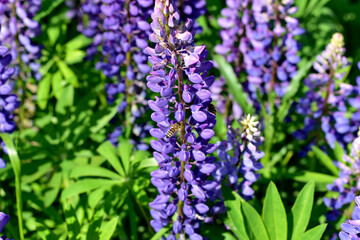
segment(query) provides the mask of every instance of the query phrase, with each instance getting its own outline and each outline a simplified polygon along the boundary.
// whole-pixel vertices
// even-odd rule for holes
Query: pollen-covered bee
[[[209,103],[208,110],[208,111],[214,115],[218,114],[217,113],[217,110],[215,106],[211,103],[210,105]]]
[[[168,131],[166,134],[166,137],[169,138],[171,137],[179,131],[181,127],[181,124],[178,122],[176,122]]]

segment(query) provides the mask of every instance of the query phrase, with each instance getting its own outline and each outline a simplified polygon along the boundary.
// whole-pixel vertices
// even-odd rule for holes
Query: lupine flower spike
[[[13,85],[11,82],[11,78],[15,72],[15,67],[9,67],[12,61],[12,56],[8,48],[0,45],[0,132],[5,133],[11,133],[15,130],[16,126],[14,119],[14,110],[19,107],[20,103],[18,100],[17,95],[12,93],[13,89]],[[0,157],[0,168],[4,168],[6,165],[5,161]],[[7,152],[6,146],[1,139],[1,145],[5,152]]]
[[[328,184],[328,190],[334,192],[338,193],[338,197],[329,199],[330,198],[324,198],[324,202],[327,207],[331,208],[331,211],[327,213],[327,219],[330,221],[335,221],[342,214],[341,209],[344,205],[351,203],[358,192],[360,188],[358,177],[360,174],[360,129],[357,138],[353,141],[350,154],[343,157],[343,162],[335,162],[336,166],[340,169],[339,178],[335,180],[333,184]]]
[[[232,64],[235,71],[238,76],[245,72],[247,80],[242,83],[244,91],[247,92],[256,109],[260,109],[259,101],[257,91],[263,96],[267,96],[271,91],[275,91],[277,96],[276,105],[280,102],[279,100],[286,92],[291,79],[297,74],[297,64],[300,59],[297,55],[299,47],[297,42],[294,37],[301,34],[305,31],[299,27],[299,21],[292,16],[297,10],[293,0],[279,1],[237,0],[226,0],[227,6],[221,11],[222,17],[217,20],[221,28],[220,35],[222,39],[222,43],[216,46],[215,51],[225,57]],[[220,77],[220,82],[217,83],[217,96],[220,92],[225,83],[224,79]],[[225,109],[226,98],[218,96],[220,109]],[[233,110],[236,119],[243,113],[236,104]]]
[[[146,87],[144,80],[150,69],[147,63],[147,58],[143,51],[148,45],[148,39],[151,32],[150,24],[146,21],[150,16],[153,6],[153,0],[131,1],[124,1],[120,0],[110,1],[101,1],[85,0],[81,6],[82,12],[89,17],[89,21],[86,26],[82,23],[78,28],[86,36],[93,39],[92,44],[88,47],[86,59],[91,59],[98,55],[100,56],[100,60],[96,64],[96,68],[102,71],[105,76],[114,80],[116,82],[106,84],[107,98],[109,104],[113,104],[120,96],[122,98],[118,108],[119,117],[126,111],[132,112],[128,123],[134,124],[132,131],[133,137],[131,140],[136,147],[142,150],[147,150],[148,146],[140,139],[145,138],[149,130],[149,125],[145,124],[140,124],[136,120],[144,116],[147,108],[146,91]],[[117,146],[119,137],[123,132],[123,128],[124,124],[117,126],[113,132],[108,135],[110,142]]]
[[[343,78],[345,73],[344,68],[350,65],[348,60],[344,55],[345,51],[344,44],[344,39],[341,33],[335,33],[326,49],[317,58],[313,66],[317,73],[310,74],[308,78],[304,82],[308,89],[304,98],[300,99],[296,107],[297,112],[305,116],[304,125],[303,129],[294,133],[298,139],[303,140],[311,137],[317,140],[312,144],[317,144],[321,139],[318,133],[314,133],[321,128],[325,136],[326,141],[331,148],[335,148],[335,140],[344,148],[355,139],[357,130],[360,125],[359,111],[354,112],[347,106],[354,106],[357,111],[359,104],[358,94],[360,90],[359,86],[355,86],[345,83]]]
[[[168,0],[156,0],[151,27],[154,32],[150,36],[150,40],[157,45],[153,48],[148,47],[146,50],[149,55],[149,60],[153,66],[153,70],[147,78],[147,85],[153,92],[161,94],[154,100],[149,100],[149,106],[154,112],[151,116],[152,120],[157,123],[157,128],[150,129],[150,134],[159,140],[151,140],[151,146],[155,150],[154,155],[159,164],[159,169],[151,173],[153,185],[157,187],[160,195],[150,204],[152,219],[151,224],[156,231],[170,224],[173,228],[166,239],[185,239],[198,240],[203,239],[199,234],[199,226],[208,211],[207,201],[216,185],[214,181],[207,180],[211,173],[215,170],[214,157],[206,156],[216,150],[216,144],[209,144],[209,140],[214,136],[215,115],[209,112],[208,108],[212,101],[209,87],[214,83],[214,77],[206,75],[213,65],[211,61],[206,61],[207,53],[205,46],[194,46],[194,37],[189,30],[193,22],[189,19],[184,23],[180,25],[180,14],[172,2]]]
[[[220,161],[217,166],[216,170],[213,175],[219,184],[228,178],[228,182],[233,189],[233,190],[238,191],[243,198],[247,200],[252,199],[254,195],[254,191],[251,186],[255,182],[259,179],[260,175],[256,172],[263,168],[263,165],[258,161],[265,156],[263,152],[258,150],[258,148],[262,143],[264,139],[260,135],[261,133],[258,128],[259,123],[254,116],[249,114],[239,122],[241,127],[241,128],[235,130],[229,126],[227,136],[228,139],[218,142],[218,149],[217,151]],[[242,179],[240,183],[238,181],[241,175]],[[220,212],[221,208],[218,209]]]

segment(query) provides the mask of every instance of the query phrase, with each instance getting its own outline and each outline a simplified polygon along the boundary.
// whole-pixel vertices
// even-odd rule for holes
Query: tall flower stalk
[[[33,40],[41,34],[41,25],[33,19],[40,9],[42,1],[40,0],[6,0],[0,2],[0,22],[1,26],[0,39],[3,45],[9,47],[13,59],[12,63],[15,69],[14,76],[13,76],[17,81],[17,87],[21,96],[22,100],[25,104],[21,104],[19,111],[19,119],[18,123],[20,128],[32,126],[32,120],[34,113],[34,104],[33,102],[35,93],[33,90],[36,86],[34,87],[30,80],[32,77],[38,81],[41,80],[42,76],[40,72],[40,59],[42,55],[41,51],[42,47]],[[24,107],[26,105],[30,107]]]
[[[5,133],[12,133],[16,129],[16,125],[14,119],[14,110],[18,108],[20,104],[17,95],[13,93],[13,82],[11,78],[15,72],[15,67],[8,67],[12,62],[12,56],[9,49],[4,46],[0,46],[0,132]],[[0,157],[0,168],[4,168],[6,166],[6,162]],[[7,152],[6,147],[2,139],[0,143],[6,154]]]
[[[261,133],[258,128],[259,122],[255,120],[255,116],[248,115],[240,121],[241,128],[235,130],[230,125],[227,134],[227,139],[217,143],[218,147],[217,152],[220,160],[217,164],[217,168],[213,175],[215,180],[219,182],[219,184],[224,183],[228,183],[232,189],[238,192],[244,199],[249,200],[254,197],[254,191],[251,185],[258,180],[260,176],[257,172],[263,168],[263,165],[258,161],[264,156],[264,152],[258,150],[258,148],[264,140],[260,135]],[[242,176],[241,182],[239,184],[239,176]]]
[[[99,59],[96,64],[96,68],[102,71],[104,75],[114,81],[106,84],[107,98],[109,104],[113,104],[118,98],[122,98],[118,106],[118,117],[121,118],[122,124],[115,128],[114,132],[108,135],[110,141],[116,145],[118,144],[118,138],[123,132],[124,126],[133,128],[134,137],[141,137],[138,133],[137,128],[142,128],[142,132],[146,132],[147,125],[135,122],[145,114],[147,102],[146,99],[146,87],[144,83],[144,79],[151,69],[147,64],[147,58],[143,51],[148,45],[148,38],[151,32],[150,26],[146,21],[150,16],[151,11],[153,4],[152,0],[135,1],[131,0],[102,1],[86,0],[81,6],[81,11],[89,18],[88,25],[81,24],[79,28],[85,36],[93,39],[93,43],[87,48],[87,59],[91,59],[99,55]],[[140,139],[135,145],[144,151],[146,147]],[[132,114],[128,117],[119,117],[127,112]]]
[[[343,155],[343,162],[336,162],[336,166],[340,169],[339,176],[333,183],[328,185],[328,190],[336,193],[339,195],[336,197],[328,198],[324,198],[325,205],[331,209],[327,214],[327,219],[330,221],[334,221],[341,216],[343,207],[351,203],[360,190],[360,181],[359,177],[360,173],[360,130],[358,136],[352,143],[351,150],[349,155]]]
[[[159,140],[151,140],[151,146],[155,150],[154,155],[159,164],[159,168],[151,173],[153,185],[157,187],[159,195],[150,205],[152,218],[151,224],[156,231],[169,224],[173,225],[169,234],[168,239],[184,239],[187,235],[191,240],[203,239],[199,234],[199,225],[209,208],[206,203],[216,183],[207,179],[215,169],[214,158],[206,155],[216,151],[216,145],[208,143],[214,135],[213,129],[216,122],[214,114],[207,110],[212,100],[209,88],[214,83],[214,77],[206,75],[213,65],[211,61],[206,61],[207,53],[205,46],[194,46],[194,37],[189,30],[192,24],[190,19],[180,25],[180,14],[171,1],[167,0],[156,0],[151,27],[154,32],[150,36],[150,40],[157,45],[153,48],[147,47],[146,52],[150,55],[149,60],[153,66],[153,70],[147,78],[147,87],[155,93],[160,93],[160,97],[156,97],[155,101],[149,100],[149,106],[154,112],[151,116],[152,120],[157,123],[157,128],[150,129],[150,134]]]
[[[227,6],[221,12],[222,16],[218,21],[221,28],[220,35],[222,39],[222,43],[216,46],[215,52],[226,57],[227,61],[231,63],[237,75],[246,78],[242,83],[244,91],[248,93],[250,100],[258,111],[260,110],[260,103],[263,101],[268,102],[267,98],[273,90],[276,94],[275,105],[279,104],[281,98],[286,92],[291,79],[297,74],[297,64],[300,60],[297,54],[299,48],[295,36],[303,33],[303,29],[300,28],[298,20],[291,16],[296,12],[297,8],[293,5],[293,0],[282,1],[274,0],[267,1],[263,0],[226,0]],[[264,97],[263,99],[259,98],[258,93]],[[246,76],[242,75],[246,72]]]
[[[360,90],[359,86],[355,86],[344,82],[345,73],[344,68],[348,67],[350,63],[345,56],[344,39],[341,33],[335,33],[325,50],[317,57],[313,67],[317,73],[312,73],[304,82],[307,88],[305,95],[298,103],[296,107],[297,112],[304,116],[304,128],[294,133],[297,138],[302,140],[310,138],[315,139],[314,144],[324,144],[320,141],[325,139],[327,144],[333,149],[336,141],[344,148],[355,139],[357,131],[360,126],[360,121],[358,109],[360,101],[358,97]]]

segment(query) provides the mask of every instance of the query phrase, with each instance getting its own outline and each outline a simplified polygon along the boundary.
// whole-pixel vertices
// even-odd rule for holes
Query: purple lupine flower
[[[356,136],[356,133],[360,125],[360,113],[359,109],[360,101],[359,97],[360,89],[360,81],[357,81],[358,86],[354,86],[346,83],[343,80],[345,72],[342,70],[350,64],[348,60],[344,55],[345,52],[343,36],[339,33],[335,33],[331,39],[330,43],[322,53],[318,55],[313,65],[316,72],[311,74],[304,82],[308,89],[304,97],[297,102],[296,109],[298,113],[305,116],[304,125],[303,129],[294,133],[295,137],[302,140],[310,137],[319,142],[322,133],[316,132],[319,128],[323,131],[327,143],[331,148],[335,148],[335,141],[339,142],[344,149],[347,144],[352,142]],[[349,108],[350,105],[353,109]]]
[[[120,0],[108,1],[87,0],[81,4],[81,11],[88,16],[89,20],[85,27],[82,22],[78,28],[85,36],[93,39],[93,43],[87,48],[87,59],[91,59],[96,55],[100,56],[96,66],[105,76],[114,80],[116,82],[106,84],[107,98],[109,104],[113,104],[117,98],[123,98],[117,107],[119,114],[116,118],[121,118],[126,109],[131,112],[131,118],[127,120],[132,124],[145,114],[147,107],[145,78],[151,69],[147,62],[147,58],[143,51],[148,45],[148,39],[151,32],[150,24],[146,21],[150,16],[153,5],[153,0],[132,1],[124,1]],[[114,143],[118,142],[119,127],[113,133],[109,134],[109,140]]]
[[[343,162],[335,162],[336,166],[340,169],[339,177],[333,183],[328,185],[328,190],[333,192],[338,193],[338,197],[330,198],[324,198],[325,205],[331,209],[327,214],[327,219],[330,221],[335,221],[341,214],[341,209],[346,205],[352,202],[354,198],[360,190],[360,181],[358,177],[360,173],[360,130],[357,138],[353,141],[350,154],[343,156]]]
[[[13,84],[11,78],[15,72],[15,67],[9,67],[12,61],[12,56],[8,48],[4,46],[0,46],[0,132],[5,133],[11,133],[15,130],[16,126],[14,119],[14,115],[13,113],[15,109],[19,107],[20,103],[18,100],[17,95],[12,93],[13,88]],[[4,168],[6,166],[6,162],[0,157],[0,168]],[[1,141],[0,145],[1,145],[7,154],[7,150],[5,144]]]
[[[297,74],[297,64],[300,60],[297,55],[298,49],[298,44],[294,37],[305,32],[299,26],[298,20],[291,16],[295,13],[297,9],[293,4],[294,0],[281,1],[269,0],[271,1],[257,0],[226,0],[227,7],[221,11],[222,17],[217,20],[221,28],[220,35],[222,39],[222,43],[216,46],[215,51],[225,57],[227,61],[233,64],[233,68],[239,77],[241,73],[246,73],[246,80],[242,83],[244,91],[247,92],[256,109],[260,109],[259,101],[257,91],[264,97],[264,101],[271,91],[275,91],[277,98],[274,103],[278,105],[281,97],[285,94],[290,81]]]
[[[0,38],[3,45],[8,46],[11,50],[11,54],[13,58],[13,63],[16,69],[15,74],[17,78],[22,71],[27,79],[21,79],[24,81],[26,80],[31,76],[40,81],[42,77],[39,71],[40,67],[41,50],[41,46],[33,42],[34,38],[40,35],[41,31],[41,25],[33,19],[41,7],[41,0],[22,0],[18,1],[6,0],[0,2],[0,21],[1,27]],[[29,66],[30,72],[26,71]]]
[[[189,30],[193,22],[189,18],[184,24],[180,25],[180,14],[171,1],[167,0],[156,0],[151,26],[154,32],[150,36],[150,40],[156,44],[154,48],[147,47],[146,52],[150,55],[149,60],[153,66],[153,70],[147,78],[147,85],[149,89],[161,96],[149,101],[149,106],[154,112],[150,117],[157,123],[157,127],[150,130],[150,134],[159,140],[151,140],[151,146],[155,151],[153,155],[159,164],[159,168],[151,173],[153,185],[157,187],[159,194],[154,201],[150,203],[152,218],[151,224],[156,231],[171,223],[172,229],[168,239],[175,239],[178,233],[182,239],[186,235],[193,240],[203,239],[199,234],[200,223],[208,211],[207,200],[217,184],[207,179],[215,169],[214,157],[206,156],[216,150],[216,145],[208,143],[214,135],[213,129],[216,123],[215,116],[207,110],[212,100],[209,88],[214,83],[214,77],[206,75],[213,65],[211,61],[205,61],[208,53],[205,46],[194,46],[194,37]],[[180,137],[176,138],[178,132],[180,133]]]
[[[259,122],[255,120],[255,116],[248,115],[239,122],[242,127],[243,128],[234,130],[230,125],[228,128],[227,139],[217,143],[218,147],[217,152],[220,160],[217,165],[216,170],[213,174],[216,181],[220,183],[224,182],[225,179],[234,191],[238,191],[239,193],[244,199],[249,200],[253,198],[254,192],[251,185],[259,179],[260,175],[256,172],[263,168],[263,165],[258,161],[264,156],[264,152],[258,150],[259,145],[265,140],[260,136],[260,132],[258,129]],[[239,184],[239,176],[243,176],[241,181]]]
[[[2,212],[0,212],[0,233],[1,233],[4,227],[8,224],[9,220],[10,217],[8,217],[10,216]],[[6,239],[6,235],[2,235],[4,236],[0,236],[0,240],[11,240],[7,238]]]
[[[341,226],[342,231],[339,234],[340,239],[343,240],[360,240],[360,198],[358,195],[355,199],[356,206],[354,208],[352,214],[352,218],[351,220],[347,220],[346,223],[342,223]]]

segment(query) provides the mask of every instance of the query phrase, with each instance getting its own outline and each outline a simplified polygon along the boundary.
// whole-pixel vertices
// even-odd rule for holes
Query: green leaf
[[[114,117],[118,112],[117,108],[115,107],[114,106],[108,114],[104,114],[102,115],[98,118],[97,119],[96,123],[93,124],[91,128],[90,126],[90,132],[92,133],[96,133],[100,131],[102,129],[108,124],[109,124],[110,120],[114,118]],[[120,98],[116,101],[115,105],[118,106]]]
[[[269,240],[269,237],[267,231],[263,222],[260,216],[256,210],[248,203],[244,200],[242,200],[241,203],[241,208],[244,218],[247,232],[248,232],[250,239],[257,240]]]
[[[74,102],[74,96],[75,92],[73,86],[69,85],[70,86],[65,87],[59,100],[57,101],[55,110],[56,110],[57,113],[63,114],[65,115],[68,111],[67,107],[69,107],[73,106]]]
[[[78,35],[74,38],[66,43],[65,46],[65,50],[68,54],[69,51],[69,53],[75,50],[79,50],[88,46],[92,41],[92,39],[88,38],[85,36],[81,34],[79,35]]]
[[[100,240],[110,240],[116,229],[116,228],[118,221],[119,217],[115,217],[108,222],[102,225],[100,231]]]
[[[66,84],[64,80],[63,82],[63,77],[60,71],[58,71],[52,75],[52,91],[56,98],[57,99],[59,100],[60,99],[63,92],[64,88]]]
[[[22,240],[24,239],[23,222],[23,214],[22,216],[23,202],[21,188],[21,162],[14,144],[12,139],[9,134],[4,133],[0,133],[0,136],[6,146],[15,177],[15,184],[16,204],[18,217],[19,233],[20,239]]]
[[[108,161],[112,166],[119,174],[120,176],[125,177],[126,175],[124,170],[116,153],[115,147],[108,141],[106,142],[105,142],[98,147],[97,152],[102,156],[108,160]]]
[[[169,228],[167,227],[165,227],[163,228],[154,235],[151,239],[152,240],[158,240],[162,239],[162,236],[169,231]]]
[[[229,91],[233,97],[235,101],[239,104],[246,113],[255,113],[254,109],[252,105],[248,100],[248,95],[243,91],[242,86],[239,82],[237,77],[232,67],[226,60],[223,56],[219,55],[214,55],[214,59],[219,66],[219,71],[220,69],[221,74],[225,79],[227,83]]]
[[[302,235],[305,231],[307,227],[310,217],[313,205],[315,184],[314,181],[309,181],[303,188],[300,192],[288,216],[288,226],[289,224],[288,239],[294,240],[298,239],[300,240]]]
[[[268,233],[271,240],[287,240],[287,225],[286,212],[282,201],[278,191],[275,184],[271,181],[267,190],[263,207],[262,217]]]
[[[52,177],[49,183],[49,187],[52,188],[44,194],[44,206],[47,207],[51,206],[57,198],[60,190],[62,177],[62,173],[60,172],[55,172]]]
[[[306,182],[306,183],[312,180],[317,184],[324,184],[322,183],[328,184],[333,182],[337,177],[330,175],[315,172],[307,171],[299,171],[295,173],[287,175],[287,177],[295,180],[301,182]]]
[[[85,51],[81,50],[75,50],[67,52],[66,51],[64,62],[69,65],[80,63],[84,61],[84,57],[88,54]]]
[[[75,240],[80,232],[80,225],[76,215],[75,211],[71,205],[72,204],[66,203],[64,203],[63,206],[64,207],[65,219],[67,227],[68,239]]]
[[[339,170],[334,164],[331,158],[320,149],[318,147],[314,146],[312,146],[313,152],[314,150],[315,155],[325,167],[329,170],[336,176],[340,175],[339,174]]]
[[[244,219],[241,210],[241,199],[239,195],[228,187],[223,185],[221,189],[222,191],[227,212],[227,218],[225,222],[230,228],[235,235],[240,239],[246,240],[250,240],[246,232],[245,228]]]
[[[46,107],[49,99],[51,82],[52,75],[50,74],[46,74],[39,83],[39,85],[37,93],[37,103],[40,109],[44,110]]]
[[[123,178],[116,173],[113,172],[107,169],[101,167],[86,165],[82,166],[78,166],[74,168],[71,172],[71,173],[70,177],[74,178],[85,177],[101,177],[113,179],[117,179],[122,180]]]
[[[325,230],[326,230],[327,224],[321,224],[305,232],[300,239],[313,240],[320,240]]]
[[[337,161],[341,162],[343,161],[343,157],[345,153],[344,154],[344,150],[341,146],[336,140],[335,142],[335,147],[333,152],[334,152],[335,157]]]
[[[80,180],[76,182],[71,184],[68,188],[64,189],[61,195],[61,200],[63,200],[69,197],[77,195],[108,185],[120,184],[122,182],[118,180],[116,181],[112,180],[100,179],[83,179],[85,180]]]
[[[66,0],[43,0],[42,3],[43,1],[42,5],[41,10],[34,18],[35,21],[39,21],[43,18],[51,14],[53,10],[65,1]]]
[[[58,26],[48,26],[46,32],[47,30],[47,36],[48,34],[49,41],[52,46],[55,44],[58,39],[60,35],[60,27]]]
[[[127,172],[128,174],[130,167],[130,157],[132,153],[133,149],[133,146],[128,139],[120,138],[119,143],[119,153],[122,163],[124,167],[125,172]]]
[[[66,81],[74,87],[78,87],[79,85],[78,79],[76,75],[70,67],[65,63],[62,60],[58,59],[56,61],[59,68]]]

